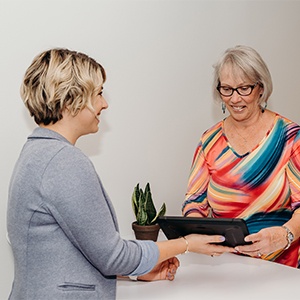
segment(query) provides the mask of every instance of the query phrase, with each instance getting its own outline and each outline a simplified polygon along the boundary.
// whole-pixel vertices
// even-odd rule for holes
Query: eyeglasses
[[[235,88],[230,87],[226,86],[220,86],[220,85],[216,88],[222,96],[228,97],[233,95],[233,94],[235,90],[239,95],[243,96],[247,96],[251,94],[253,90],[256,86],[259,83],[257,82],[253,85],[248,85],[242,86]]]

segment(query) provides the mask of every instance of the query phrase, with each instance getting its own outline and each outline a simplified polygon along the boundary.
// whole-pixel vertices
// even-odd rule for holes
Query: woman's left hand
[[[175,257],[168,259],[157,265],[148,273],[144,275],[140,276],[138,276],[138,280],[148,281],[163,280],[170,280],[170,281],[174,280],[176,272],[180,264],[178,259]]]
[[[235,247],[238,253],[248,255],[254,257],[258,257],[265,256],[278,250],[284,249],[287,244],[286,231],[283,227],[279,226],[274,226],[276,227],[272,227],[261,229],[258,233],[248,235],[245,239],[246,242],[252,242],[252,245],[247,245],[239,246]]]

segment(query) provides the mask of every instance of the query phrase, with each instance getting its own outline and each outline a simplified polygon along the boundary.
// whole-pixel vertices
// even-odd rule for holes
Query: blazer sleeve
[[[42,190],[44,194],[45,205],[67,237],[71,242],[85,257],[91,264],[105,275],[128,274],[132,273],[137,268],[141,270],[140,262],[144,256],[143,251],[144,248],[148,249],[149,254],[146,268],[144,272],[150,271],[156,263],[158,258],[158,249],[154,243],[141,247],[138,241],[131,241],[123,240],[119,235],[117,222],[113,207],[104,189],[92,163],[80,150],[74,147],[64,147],[53,158],[48,165],[44,173],[42,180]]]

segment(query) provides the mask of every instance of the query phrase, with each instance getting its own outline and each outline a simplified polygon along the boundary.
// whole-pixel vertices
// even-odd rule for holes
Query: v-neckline
[[[254,151],[256,149],[261,146],[268,137],[273,129],[278,119],[278,115],[276,112],[274,118],[270,127],[265,134],[261,140],[250,150],[242,154],[236,151],[234,147],[231,144],[227,136],[226,135],[224,127],[224,123],[226,119],[226,118],[222,120],[222,125],[221,123],[222,129],[222,134],[228,146],[237,157],[242,158],[248,155]]]

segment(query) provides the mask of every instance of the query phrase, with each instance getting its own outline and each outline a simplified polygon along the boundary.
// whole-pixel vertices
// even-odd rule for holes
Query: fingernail
[[[220,236],[220,241],[225,241],[225,237],[223,235],[221,238]]]

